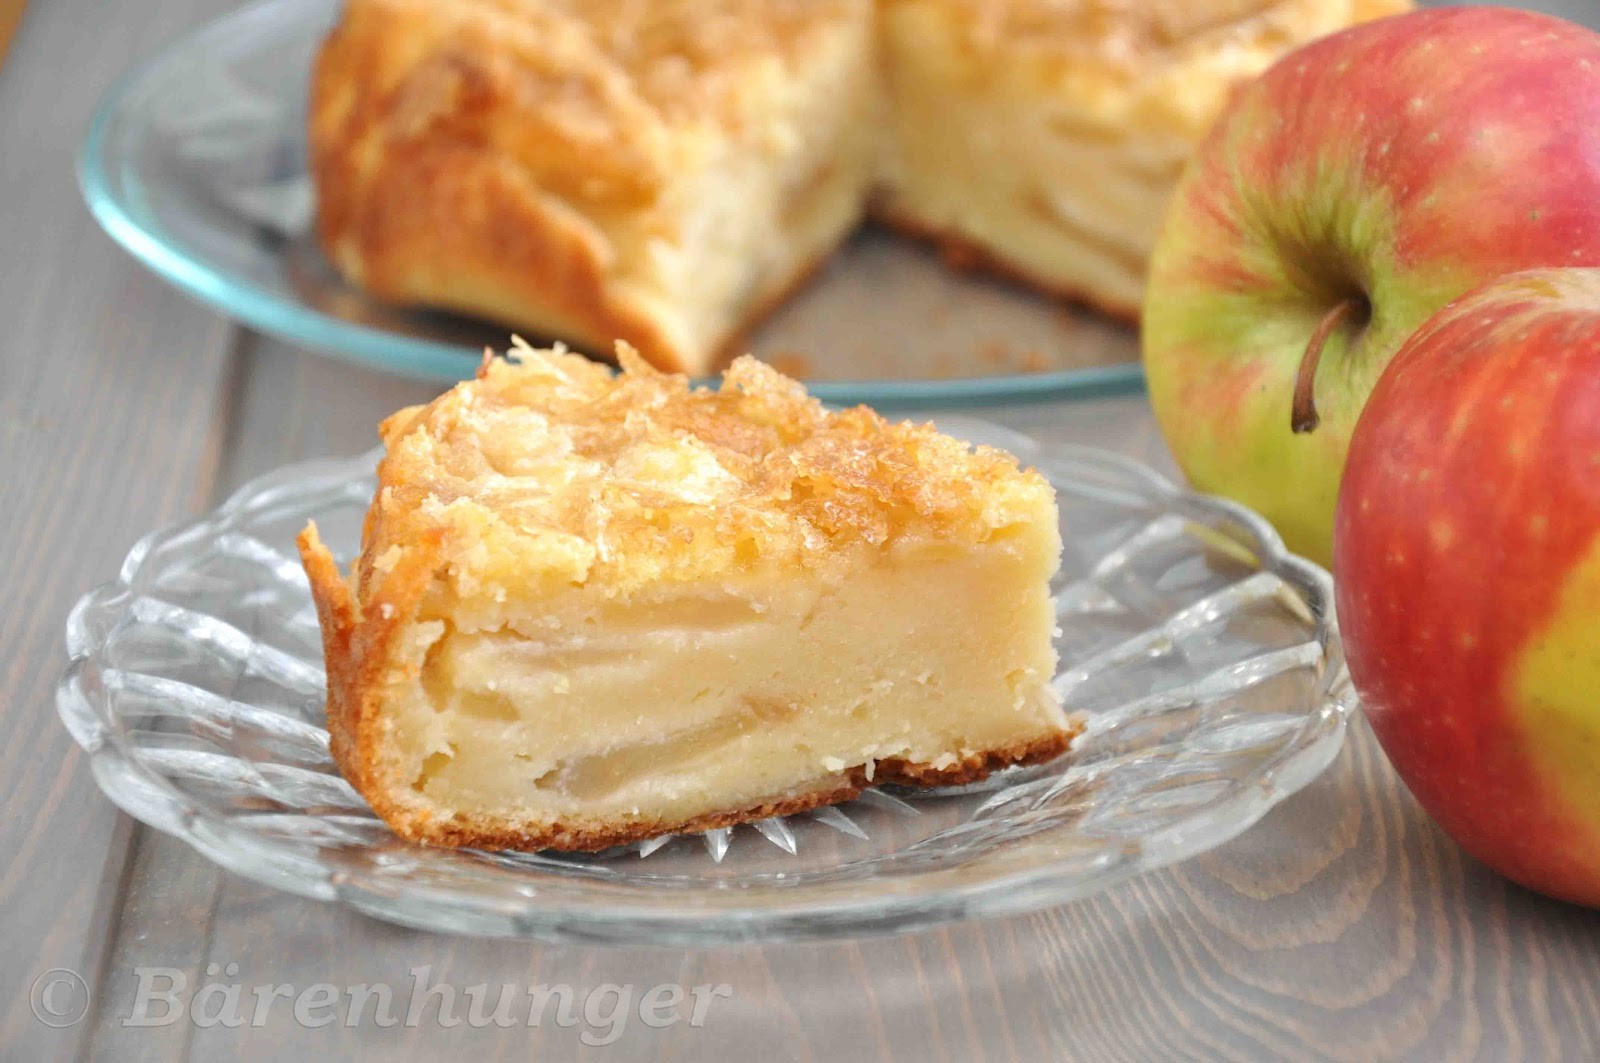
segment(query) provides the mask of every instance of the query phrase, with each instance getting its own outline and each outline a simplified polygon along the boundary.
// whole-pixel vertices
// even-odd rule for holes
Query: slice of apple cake
[[[570,353],[524,349],[425,406],[399,411],[381,426],[387,450],[354,572],[346,581],[312,526],[300,538],[325,637],[333,753],[348,778],[403,837],[435,843],[525,849],[595,849],[672,831],[695,831],[847,799],[876,783],[940,784],[972,781],[999,767],[1056,757],[1076,733],[1052,694],[1054,614],[1048,588],[1061,548],[1053,491],[1043,477],[998,450],[970,446],[924,425],[891,424],[866,408],[829,413],[796,383],[749,357],[734,362],[718,392],[653,370],[624,347],[621,375]]]

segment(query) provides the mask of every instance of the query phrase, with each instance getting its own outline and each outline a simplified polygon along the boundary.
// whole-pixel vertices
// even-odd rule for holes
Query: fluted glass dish
[[[1229,502],[1184,493],[1141,465],[1097,450],[1042,443],[981,421],[947,418],[939,426],[966,439],[1005,447],[1042,471],[1058,490],[1065,555],[1054,589],[1059,628],[1057,690],[1088,727],[1069,755],[1043,766],[1001,772],[980,785],[926,791],[882,790],[833,808],[589,854],[513,854],[425,847],[396,838],[342,778],[329,757],[318,625],[291,539],[310,518],[344,561],[357,550],[361,519],[373,493],[376,455],[290,466],[248,484],[212,514],[146,537],[129,554],[118,577],[80,600],[67,625],[70,662],[58,689],[58,708],[108,798],[139,820],[181,838],[228,870],[309,897],[341,901],[384,919],[434,930],[574,942],[707,944],[884,933],[979,916],[1018,913],[1083,897],[1137,873],[1192,857],[1238,834],[1325,768],[1340,747],[1353,700],[1332,615],[1330,578],[1317,566],[1289,555],[1263,519]]]
[[[324,258],[312,234],[313,203],[305,139],[308,81],[315,48],[337,17],[339,0],[267,0],[241,9],[180,39],[121,78],[99,105],[80,152],[79,175],[87,205],[106,231],[146,266],[195,298],[256,329],[323,353],[396,373],[453,381],[473,374],[485,346],[505,348],[508,330],[466,318],[387,305],[344,283]],[[808,384],[824,401],[914,404],[1093,397],[1142,386],[1135,333],[1125,325],[1000,281],[947,270],[933,249],[871,230],[860,234],[749,340],[752,350]]]

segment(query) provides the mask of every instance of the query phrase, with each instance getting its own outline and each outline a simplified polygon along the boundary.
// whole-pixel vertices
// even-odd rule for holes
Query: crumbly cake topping
[[[455,143],[472,150],[490,149],[511,161],[543,192],[594,211],[627,211],[653,202],[714,138],[684,131],[713,130],[758,151],[771,137],[771,99],[788,91],[810,58],[844,34],[871,34],[877,14],[915,5],[949,26],[974,63],[973,77],[988,78],[1024,69],[1052,80],[1071,106],[1097,113],[1131,87],[1146,105],[1168,104],[1182,122],[1205,124],[1226,86],[1212,85],[1191,101],[1183,73],[1192,62],[1215,62],[1246,77],[1295,42],[1360,20],[1404,9],[1404,0],[916,0],[350,0],[318,59],[319,69],[359,68],[360,77],[339,77],[312,112],[313,145],[345,145],[359,167],[412,143]],[[1180,97],[1164,80],[1178,79]]]
[[[488,359],[476,379],[459,385],[430,404],[398,412],[381,426],[388,454],[380,467],[380,491],[368,522],[361,585],[395,567],[409,550],[435,550],[457,596],[503,600],[506,590],[544,581],[553,586],[600,580],[623,591],[652,581],[734,576],[770,565],[817,568],[912,538],[977,543],[1038,516],[1052,498],[1047,481],[1003,452],[943,436],[930,425],[892,424],[864,407],[829,413],[795,381],[747,355],[730,366],[721,389],[692,388],[683,376],[659,373],[623,346],[621,374],[564,351],[517,350],[514,360]]]
[[[368,40],[366,76],[350,86],[333,119],[401,143],[431,135],[453,137],[465,145],[494,144],[536,177],[540,187],[574,200],[623,206],[650,200],[671,172],[675,153],[692,145],[671,135],[673,130],[703,122],[725,131],[761,133],[762,97],[783,87],[808,53],[847,19],[868,26],[869,0],[350,0],[328,46],[337,52],[343,40]]]

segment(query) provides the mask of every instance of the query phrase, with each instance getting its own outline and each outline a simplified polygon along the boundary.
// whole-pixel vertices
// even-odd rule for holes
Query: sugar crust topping
[[[797,383],[748,355],[732,363],[719,390],[692,386],[682,375],[661,373],[621,346],[622,373],[561,350],[518,349],[514,359],[488,359],[476,379],[460,384],[430,404],[398,411],[380,427],[387,453],[379,469],[380,490],[365,529],[360,586],[378,582],[413,550],[434,552],[457,596],[503,598],[508,589],[602,581],[620,592],[657,580],[729,579],[774,567],[821,568],[908,540],[979,543],[1014,527],[1054,518],[1053,492],[1043,477],[1004,452],[955,440],[924,424],[891,423],[864,407],[828,412]]]
[[[842,25],[870,23],[869,0],[396,0],[349,0],[324,52],[360,65],[361,77],[338,79],[316,121],[334,143],[377,133],[396,146],[433,139],[497,148],[537,180],[540,188],[595,209],[623,209],[652,201],[705,136],[683,136],[686,129],[755,135],[762,131],[762,99],[791,81],[802,63]]]

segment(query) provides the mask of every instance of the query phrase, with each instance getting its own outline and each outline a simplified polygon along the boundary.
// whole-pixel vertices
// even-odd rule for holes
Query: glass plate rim
[[[181,34],[116,78],[96,105],[76,158],[76,180],[88,210],[105,232],[140,263],[188,297],[243,325],[344,361],[385,372],[438,381],[457,381],[471,374],[479,356],[460,346],[402,335],[332,317],[297,302],[284,300],[192,251],[118,194],[106,154],[108,129],[131,93],[170,61],[214,36],[240,32],[261,18],[283,16],[284,9],[311,8],[325,0],[258,0]],[[809,382],[808,390],[830,404],[866,402],[885,406],[1017,403],[1068,399],[1078,401],[1143,392],[1146,381],[1141,362],[1037,373],[1015,373],[955,379],[877,379]]]
[[[131,817],[181,839],[213,862],[247,878],[317,900],[339,900],[371,915],[420,929],[598,944],[708,945],[758,941],[802,941],[898,932],[961,920],[1018,915],[1088,896],[1145,872],[1180,863],[1243,834],[1275,806],[1317,778],[1342,748],[1349,717],[1359,707],[1342,656],[1329,573],[1290,552],[1266,519],[1236,502],[1187,491],[1135,459],[1089,446],[1045,443],[975,418],[961,418],[1030,444],[1025,460],[1047,447],[1051,457],[1109,465],[1138,480],[1181,512],[1199,513],[1234,521],[1253,542],[1259,567],[1282,578],[1312,614],[1316,640],[1329,664],[1317,695],[1307,700],[1305,715],[1316,727],[1315,741],[1283,753],[1281,760],[1226,798],[1167,827],[1089,873],[1058,882],[1058,866],[1033,867],[920,893],[815,901],[763,890],[759,906],[739,902],[739,889],[696,894],[667,891],[618,903],[552,904],[527,895],[513,905],[500,896],[408,879],[397,892],[395,880],[358,864],[350,871],[306,858],[303,845],[254,833],[183,793],[142,758],[75,682],[104,636],[89,633],[84,616],[129,591],[140,566],[154,548],[246,512],[288,487],[346,480],[356,469],[372,470],[380,450],[347,459],[314,459],[281,466],[248,481],[209,512],[153,530],[131,547],[114,579],[95,587],[77,601],[66,620],[67,665],[57,687],[57,709],[62,722],[88,756],[98,789]],[[137,791],[110,785],[104,776],[114,772],[137,778]],[[418,903],[443,905],[462,915],[419,914]]]

